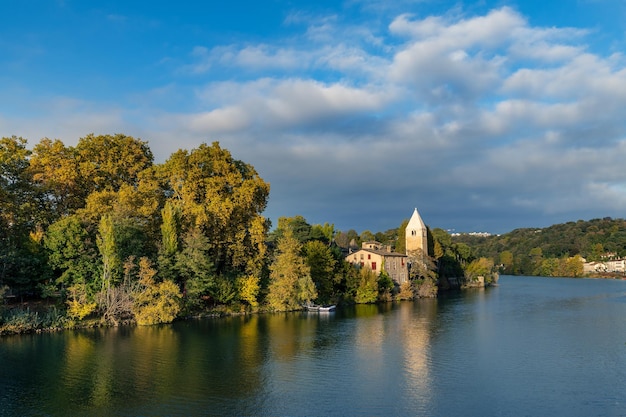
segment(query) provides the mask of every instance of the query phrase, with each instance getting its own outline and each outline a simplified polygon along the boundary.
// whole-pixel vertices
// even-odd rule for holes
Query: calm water
[[[183,322],[171,326],[98,330],[0,338],[0,416],[84,415],[89,416],[285,415],[528,416],[626,416],[626,281],[502,277],[498,287],[451,295],[439,299],[380,306],[360,306],[323,315],[301,313]]]

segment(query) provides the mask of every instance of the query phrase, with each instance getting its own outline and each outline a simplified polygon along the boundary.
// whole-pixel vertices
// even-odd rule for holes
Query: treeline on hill
[[[483,237],[464,234],[452,238],[459,243],[464,243],[473,248],[475,255],[491,259],[500,267],[501,273],[517,275],[559,276],[578,277],[583,276],[583,261],[598,261],[626,256],[626,221],[622,219],[607,218],[564,223],[540,229],[532,228],[517,229],[504,235]]]
[[[270,234],[270,222],[261,215],[267,205],[270,187],[249,164],[236,159],[217,143],[175,152],[163,164],[155,164],[147,142],[120,134],[82,137],[76,146],[67,146],[59,140],[43,139],[29,151],[25,138],[0,138],[0,332],[8,333],[54,327],[71,327],[86,319],[109,324],[128,322],[147,324],[170,322],[177,317],[217,311],[283,311],[298,308],[304,303],[370,302],[423,295],[418,286],[436,281],[438,273],[458,275],[458,260],[467,261],[445,232],[433,245],[434,258],[423,268],[414,268],[407,288],[396,289],[386,273],[378,276],[366,268],[357,269],[345,262],[342,248],[365,239],[404,244],[404,229],[377,234],[335,231],[333,225],[310,225],[300,216],[279,219],[278,227]],[[53,307],[42,312],[14,308],[23,300],[44,300]]]

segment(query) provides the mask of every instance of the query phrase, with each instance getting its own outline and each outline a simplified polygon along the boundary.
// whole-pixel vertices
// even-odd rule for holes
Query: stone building
[[[349,254],[345,259],[349,262],[358,266],[369,268],[377,274],[380,274],[383,270],[388,274],[391,279],[399,285],[408,280],[407,255],[391,251],[390,247],[383,247],[381,243],[373,241],[371,242],[363,242],[361,248]]]
[[[415,209],[407,225],[405,234],[406,236],[406,255],[421,254],[421,256],[428,255],[428,250],[427,229],[416,208]]]
[[[391,251],[391,247],[384,247],[378,242],[363,242],[360,249],[352,249],[345,259],[349,262],[361,267],[368,267],[378,274],[384,271],[389,275],[391,279],[399,285],[409,280],[408,265],[408,255],[421,254],[427,254],[427,229],[416,208],[406,228],[405,239],[406,253],[404,254]]]

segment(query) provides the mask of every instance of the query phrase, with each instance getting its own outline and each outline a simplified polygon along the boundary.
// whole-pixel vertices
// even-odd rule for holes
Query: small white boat
[[[304,305],[305,310],[311,312],[330,312],[335,311],[336,307],[336,305],[332,305],[326,306],[311,304],[306,304],[308,305]]]

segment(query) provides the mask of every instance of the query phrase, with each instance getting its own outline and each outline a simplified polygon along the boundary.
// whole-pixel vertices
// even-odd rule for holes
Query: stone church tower
[[[415,251],[420,250],[423,255],[428,255],[427,229],[416,208],[415,209],[407,225],[405,234],[406,238],[406,254],[409,255]]]

